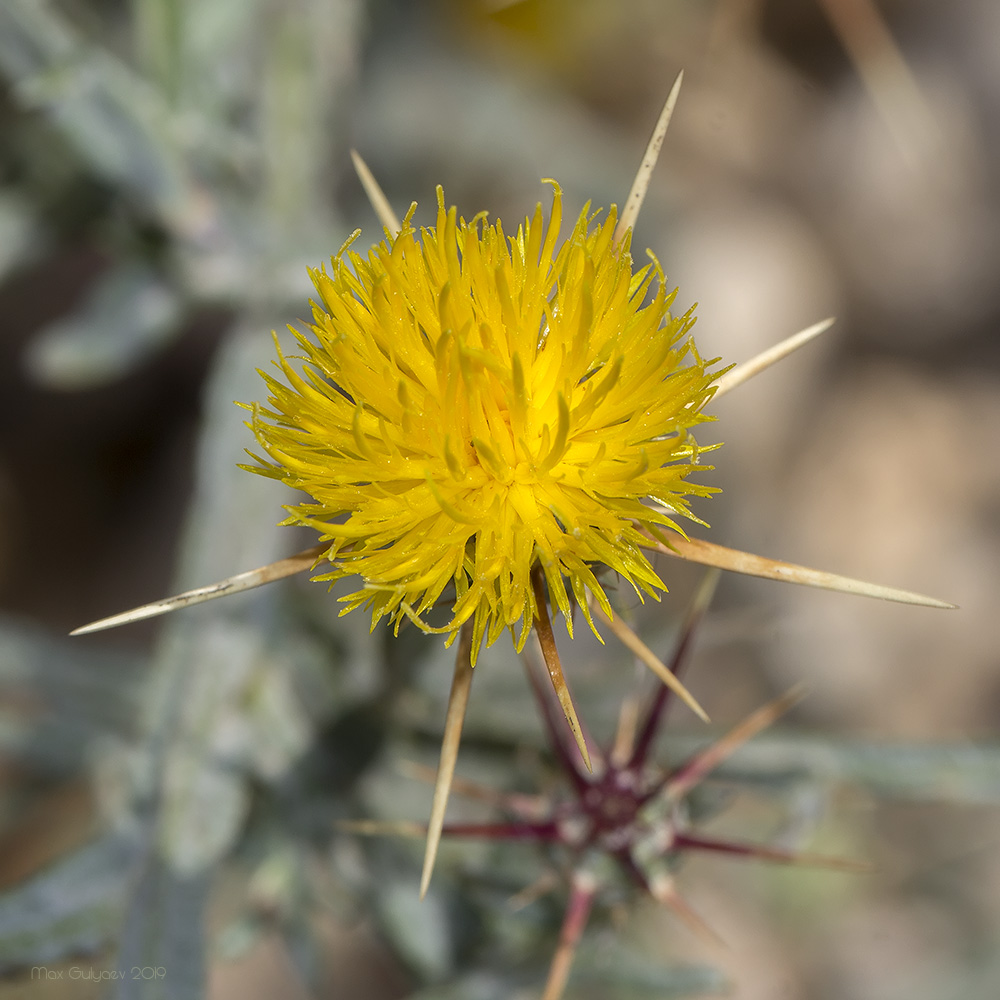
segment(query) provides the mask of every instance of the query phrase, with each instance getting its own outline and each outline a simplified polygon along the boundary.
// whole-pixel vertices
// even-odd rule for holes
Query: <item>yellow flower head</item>
[[[473,619],[473,658],[485,633],[490,644],[509,626],[520,649],[538,611],[530,573],[540,565],[551,597],[571,628],[569,588],[588,618],[586,590],[612,613],[594,570],[605,565],[649,595],[665,587],[642,551],[640,530],[679,529],[671,515],[692,517],[687,499],[716,491],[686,480],[699,461],[691,429],[714,390],[707,366],[686,336],[694,317],[673,318],[657,261],[633,274],[628,235],[616,244],[614,206],[603,223],[585,206],[568,239],[558,245],[562,193],[554,182],[554,205],[546,228],[540,205],[512,239],[480,215],[468,223],[446,207],[440,187],[435,227],[414,231],[411,208],[400,233],[374,246],[365,258],[344,246],[330,267],[311,272],[318,296],[309,333],[295,333],[304,354],[301,374],[278,352],[282,380],[263,373],[271,394],[266,407],[254,406],[252,427],[267,456],[256,469],[308,494],[313,501],[290,507],[286,524],[306,524],[320,531],[333,569],[316,578],[331,581],[356,573],[364,582],[342,613],[363,605],[372,611],[372,627],[387,614],[397,625],[405,615],[427,630],[447,632],[451,641],[465,621]],[[422,618],[453,583],[452,620],[434,630]]]

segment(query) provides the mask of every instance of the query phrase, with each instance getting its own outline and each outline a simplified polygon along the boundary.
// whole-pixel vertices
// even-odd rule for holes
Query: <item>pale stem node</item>
[[[541,1000],[558,1000],[562,997],[567,983],[575,952],[587,923],[598,887],[596,878],[589,871],[575,871],[572,878],[570,897],[560,934],[559,943],[551,964],[543,995]]]
[[[357,151],[351,148],[351,157],[356,172],[372,208],[383,225],[394,237],[398,235],[402,228],[402,224],[370,169]]]
[[[827,330],[835,323],[835,318],[830,317],[811,326],[785,339],[725,373],[717,381],[713,401],[725,394],[789,355]]]
[[[596,601],[591,597],[589,602],[592,613],[608,626],[619,640],[637,657],[656,674],[659,679],[672,690],[705,722],[710,722],[708,715],[682,683],[625,622],[620,616],[611,617],[607,615]]]
[[[547,601],[540,568],[537,564],[530,573],[537,609],[533,627],[539,642],[550,681],[588,771],[593,772],[591,759],[584,735],[563,672],[547,608]]]
[[[633,183],[625,202],[613,238],[616,245],[621,242],[626,232],[635,225],[650,183],[652,173],[657,161],[677,100],[683,77],[683,70],[676,77],[651,136]]]
[[[440,842],[443,824],[455,768],[464,720],[470,693],[473,674],[472,658],[473,624],[471,620],[462,625],[459,635],[456,663],[446,714],[440,761],[433,793],[431,813],[427,829],[427,837],[419,897],[424,898],[428,888]]]
[[[645,547],[663,554],[700,564],[747,575],[895,602],[944,609],[954,609],[956,605],[918,593],[892,588],[736,550],[699,539],[679,537],[671,538],[669,547],[648,535],[649,540]]]
[[[667,782],[664,788],[665,797],[673,801],[678,801],[752,737],[770,725],[804,697],[807,692],[806,684],[797,684],[783,695],[758,709],[723,736],[682,766]]]
[[[266,566],[234,575],[218,582],[197,588],[90,623],[73,630],[70,635],[81,635],[112,628],[153,617],[210,600],[246,591],[310,569],[328,548],[328,544],[319,544],[294,555],[277,561]]]

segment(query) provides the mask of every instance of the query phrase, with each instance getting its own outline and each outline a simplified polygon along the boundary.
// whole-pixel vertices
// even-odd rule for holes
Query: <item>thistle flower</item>
[[[371,610],[373,627],[385,616],[456,637],[463,623],[472,620],[472,663],[481,647],[510,627],[520,651],[539,610],[531,570],[540,566],[552,605],[561,611],[571,634],[571,594],[596,632],[588,606],[588,593],[608,616],[613,614],[596,567],[612,569],[642,595],[666,589],[641,548],[665,529],[678,532],[677,515],[696,520],[687,500],[715,491],[688,478],[700,459],[690,428],[703,421],[714,378],[688,336],[693,312],[675,318],[657,260],[633,273],[629,233],[616,241],[617,208],[599,222],[586,204],[565,242],[558,242],[563,196],[553,181],[554,198],[547,228],[540,204],[512,238],[479,215],[469,224],[447,208],[439,187],[436,225],[416,233],[409,212],[398,235],[390,235],[363,257],[344,247],[326,269],[311,272],[318,295],[309,334],[295,333],[305,361],[304,375],[279,353],[280,380],[263,374],[271,396],[266,407],[253,406],[252,429],[267,455],[250,468],[308,493],[313,501],[290,507],[286,522],[318,529],[332,567],[313,578],[330,581],[358,574],[364,587],[344,598],[344,614],[360,606]],[[455,594],[449,623],[434,629],[424,618],[451,583]]]
[[[422,888],[426,891],[438,847],[478,650],[509,627],[519,648],[531,630],[537,635],[549,677],[588,771],[589,751],[563,674],[548,612],[550,603],[570,619],[571,594],[593,628],[596,616],[698,714],[707,717],[681,683],[611,608],[598,577],[604,567],[622,576],[641,594],[664,588],[641,548],[742,573],[913,604],[953,607],[945,602],[735,550],[684,535],[675,517],[693,518],[687,499],[714,491],[687,478],[700,461],[691,428],[706,418],[702,407],[824,332],[833,320],[815,324],[732,370],[710,372],[686,336],[692,316],[673,317],[658,261],[632,274],[630,239],[677,98],[682,76],[677,76],[619,218],[613,207],[602,223],[585,207],[566,242],[556,247],[562,198],[557,184],[548,228],[539,210],[508,240],[499,222],[459,220],[439,192],[437,225],[416,235],[410,212],[401,224],[357,154],[357,170],[388,236],[364,258],[344,246],[328,271],[312,272],[318,295],[311,337],[296,333],[307,366],[302,374],[279,354],[282,381],[268,375],[269,407],[253,409],[252,426],[267,454],[254,469],[308,491],[312,502],[292,507],[289,522],[317,527],[324,541],[294,556],[76,629],[74,635],[110,628],[258,586],[333,561],[318,580],[359,574],[364,586],[347,598],[347,612],[359,606],[399,624],[405,618],[459,640],[428,832]],[[455,590],[449,623],[433,627],[424,617],[452,582]]]

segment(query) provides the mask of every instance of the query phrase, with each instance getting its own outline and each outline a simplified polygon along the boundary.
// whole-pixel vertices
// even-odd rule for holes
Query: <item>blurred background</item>
[[[274,560],[312,542],[277,522],[285,491],[235,468],[251,438],[233,401],[260,399],[274,331],[309,317],[307,268],[329,258],[358,226],[363,246],[382,235],[350,166],[350,147],[361,151],[399,214],[415,199],[418,223],[431,220],[437,183],[467,219],[482,209],[512,225],[550,196],[541,178],[558,178],[573,212],[623,200],[671,81],[682,68],[685,84],[632,244],[656,252],[683,308],[697,301],[699,351],[735,362],[828,315],[838,322],[821,340],[721,401],[700,441],[723,440],[712,480],[724,493],[699,508],[717,543],[951,599],[960,611],[928,611],[727,576],[702,635],[690,686],[723,728],[801,678],[812,694],[785,722],[734,759],[718,823],[747,839],[813,847],[875,861],[877,873],[859,877],[698,858],[679,874],[684,895],[731,947],[713,951],[650,903],[625,894],[590,929],[597,947],[630,947],[595,995],[954,999],[1000,994],[999,677],[1000,455],[1000,7],[992,0],[425,0],[5,0],[0,8],[0,936],[0,997],[360,997],[533,995],[551,952],[563,897],[512,915],[504,902],[542,863],[529,848],[446,845],[436,896],[416,905],[417,846],[332,835],[334,819],[367,814],[424,820],[430,793],[397,772],[400,757],[434,763],[452,656],[431,641],[336,617],[336,598],[302,580],[95,637],[67,640],[68,629],[115,611]],[[519,666],[502,640],[481,670],[459,768],[508,787],[531,788],[546,757]],[[624,655],[582,641],[572,671],[593,729],[606,737],[634,674]],[[666,641],[696,574],[664,562],[670,597],[634,611],[644,635]],[[117,983],[32,977],[30,969],[164,969],[148,980]],[[670,726],[681,742],[700,733],[692,716],[678,711]]]

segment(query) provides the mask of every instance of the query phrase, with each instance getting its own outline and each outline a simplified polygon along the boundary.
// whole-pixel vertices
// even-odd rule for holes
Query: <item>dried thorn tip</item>
[[[678,537],[672,538],[669,547],[649,536],[647,548],[692,562],[753,576],[895,602],[944,609],[956,609],[954,604],[913,592],[888,587],[728,548],[699,539]]]
[[[379,219],[394,237],[402,230],[402,224],[370,169],[357,151],[351,148],[351,154],[353,165],[373,209]]]
[[[652,134],[623,208],[621,216],[614,233],[614,241],[617,245],[624,237],[625,233],[635,225],[646,194],[648,189],[652,173],[658,159],[661,147],[675,107],[683,78],[683,70],[677,76],[668,96]]]
[[[310,569],[329,546],[319,544],[294,555],[259,568],[232,576],[224,580],[120,613],[74,629],[70,634],[74,636],[92,633],[155,617],[210,600],[243,592]]]
[[[745,362],[728,371],[717,380],[713,401],[717,399],[789,355],[811,341],[830,328],[835,323],[835,318],[831,317],[815,324],[789,337]]]
[[[440,843],[441,835],[457,758],[473,674],[472,659],[473,626],[471,622],[465,622],[460,631],[455,670],[447,709],[440,761],[433,794],[431,814],[427,830],[427,838],[420,890],[421,900],[426,895]]]
[[[539,642],[552,686],[588,771],[593,772],[592,762],[581,725],[564,676],[548,612],[540,568],[536,566],[532,571],[532,581],[537,607],[534,629]]]

